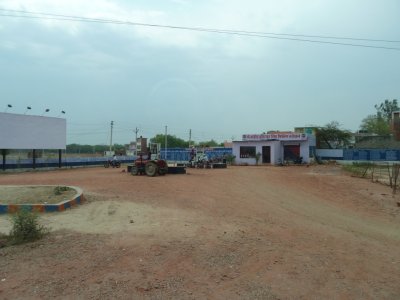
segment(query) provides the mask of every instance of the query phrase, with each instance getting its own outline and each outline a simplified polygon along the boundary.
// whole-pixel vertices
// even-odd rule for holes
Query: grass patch
[[[2,248],[6,246],[7,246],[8,242],[8,236],[4,234],[0,233],[0,248]]]
[[[373,169],[374,165],[373,163],[365,162],[354,162],[350,165],[343,165],[343,169],[346,171],[347,171],[356,176],[361,177],[365,177],[367,174],[368,170],[369,170]]]

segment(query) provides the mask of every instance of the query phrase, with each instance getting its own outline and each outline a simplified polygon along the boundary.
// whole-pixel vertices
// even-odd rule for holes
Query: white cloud
[[[139,9],[133,4],[107,0],[94,0],[90,1],[72,0],[5,0],[2,4],[3,8],[79,16],[92,18],[107,19],[155,24],[194,27],[199,27],[257,31],[282,32],[295,21],[299,9],[303,10],[306,5],[296,5],[294,1],[285,0],[281,1],[252,0],[244,2],[240,0],[212,0],[195,3],[182,0],[171,0],[175,4],[184,5],[185,9],[178,9],[173,5],[160,5],[155,9],[150,6],[145,9]],[[189,48],[199,48],[217,50],[221,50],[232,56],[248,55],[252,56],[262,54],[266,44],[264,40],[258,40],[254,38],[240,38],[233,36],[224,36],[213,33],[205,33],[182,30],[137,26],[102,24],[96,24],[96,26],[103,26],[111,31],[128,39],[137,38],[146,40],[158,46]],[[62,31],[72,36],[78,36],[83,29],[90,29],[91,23],[48,20],[38,20],[38,22],[50,30]]]
[[[27,42],[24,46],[24,52],[28,53],[31,57],[32,56],[39,58],[44,58],[48,59],[53,58],[57,58],[61,57],[64,53],[63,49],[60,47],[52,45],[36,42],[32,41],[34,42]]]
[[[100,51],[92,50],[94,51],[89,51],[78,53],[68,55],[63,63],[67,66],[72,67],[78,68],[89,72],[98,70],[105,71],[111,71],[119,69],[117,68],[122,68],[124,64],[122,59]]]
[[[10,41],[3,41],[0,43],[0,47],[6,50],[13,50],[17,48],[15,43],[14,43]]]
[[[189,1],[187,0],[171,0],[171,2],[179,5],[188,5],[189,3]]]

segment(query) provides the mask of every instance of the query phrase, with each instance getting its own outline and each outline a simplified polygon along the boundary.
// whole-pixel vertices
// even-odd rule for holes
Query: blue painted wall
[[[388,149],[345,149],[343,152],[343,160],[359,160],[384,161],[399,161],[400,159],[400,150]]]

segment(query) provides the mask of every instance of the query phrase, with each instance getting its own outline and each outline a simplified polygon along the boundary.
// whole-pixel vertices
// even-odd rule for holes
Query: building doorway
[[[262,163],[271,163],[271,147],[269,146],[263,146],[262,149]]]

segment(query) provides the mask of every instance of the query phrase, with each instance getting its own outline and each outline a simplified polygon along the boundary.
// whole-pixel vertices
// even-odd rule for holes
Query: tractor
[[[141,155],[140,155],[139,159],[136,160],[133,165],[131,169],[131,174],[134,175],[138,175],[145,174],[152,177],[158,175],[165,175],[168,171],[168,166],[165,160],[155,160],[143,159]]]
[[[156,145],[149,147],[148,159],[144,159],[142,153],[140,154],[138,159],[136,159],[131,169],[131,175],[140,175],[145,174],[149,176],[153,177],[157,175],[165,175],[168,171],[168,166],[166,161],[159,158],[159,149],[160,147],[157,143]]]

